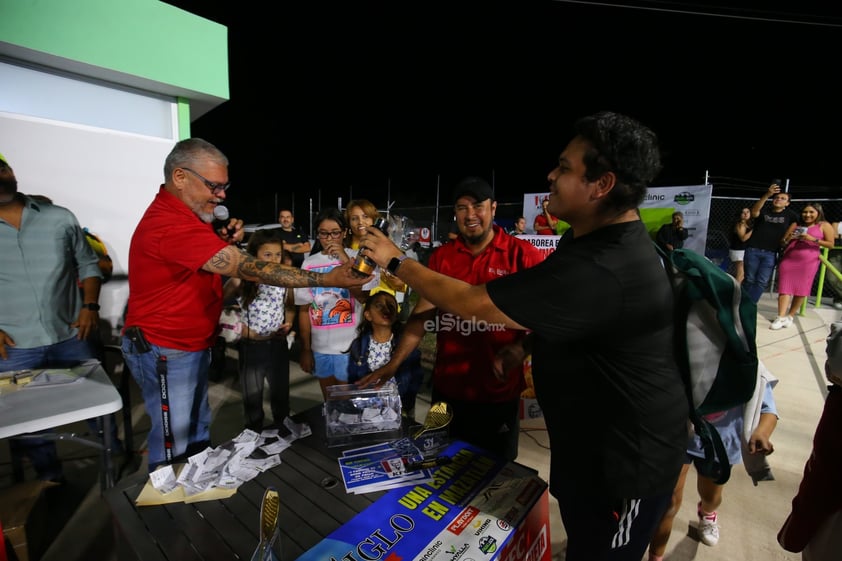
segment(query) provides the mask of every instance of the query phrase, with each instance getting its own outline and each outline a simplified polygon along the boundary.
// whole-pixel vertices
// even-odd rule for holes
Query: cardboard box
[[[2,522],[4,537],[12,546],[19,561],[38,561],[45,550],[46,544],[46,516],[47,510],[46,499],[43,492],[46,488],[58,485],[58,483],[37,480],[17,484],[0,492],[0,522]]]

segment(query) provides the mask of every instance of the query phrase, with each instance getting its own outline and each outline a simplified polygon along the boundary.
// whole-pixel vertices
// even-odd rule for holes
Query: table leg
[[[114,469],[112,455],[112,447],[113,447],[111,426],[112,420],[111,415],[105,415],[98,418],[97,424],[100,428],[103,442],[102,459],[102,465],[103,467],[101,479],[101,488],[103,491],[113,486],[115,481]]]

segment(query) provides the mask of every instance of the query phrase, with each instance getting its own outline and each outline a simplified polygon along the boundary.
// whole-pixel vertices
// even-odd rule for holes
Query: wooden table
[[[550,561],[547,485],[530,468],[509,462],[456,441],[448,449],[454,456],[453,463],[439,468],[451,475],[439,474],[426,490],[423,483],[391,491],[356,495],[346,493],[336,458],[347,448],[326,447],[321,405],[295,417],[295,421],[309,423],[314,435],[296,441],[281,453],[282,464],[241,485],[233,496],[224,499],[138,507],[134,502],[149,477],[142,473],[123,480],[103,495],[113,514],[118,558],[122,561],[228,561],[234,559],[250,560],[259,540],[259,510],[266,487],[272,486],[280,493],[280,539],[274,551],[280,561],[291,561],[302,558],[326,561],[331,558],[362,560],[352,552],[370,537],[396,549],[383,558],[409,559],[428,551],[444,551],[473,547],[478,559],[520,559],[522,554],[538,561]],[[501,548],[476,549],[483,543],[490,543]],[[400,527],[401,539],[389,533]],[[371,506],[364,516],[356,516]],[[361,545],[366,551],[374,546]]]
[[[230,498],[187,504],[183,503],[136,507],[135,500],[149,477],[144,473],[125,478],[103,495],[111,510],[116,530],[119,560],[156,561],[212,561],[249,560],[259,541],[259,510],[265,489],[270,486],[277,488],[281,498],[280,547],[275,547],[280,561],[289,561],[295,559],[382,496],[383,492],[356,495],[348,494],[339,478],[337,458],[342,449],[326,447],[324,440],[324,424],[319,405],[295,417],[296,421],[309,423],[314,435],[296,441],[281,453],[282,464],[239,487],[236,494]]]
[[[97,366],[91,374],[73,382],[47,386],[12,388],[5,386],[0,396],[0,439],[48,430],[34,436],[59,440],[71,440],[100,449],[102,458],[101,485],[103,489],[113,486],[115,477],[111,451],[111,414],[122,409],[122,399],[101,365]],[[71,433],[54,432],[55,428],[92,418],[99,418],[103,428],[102,440],[84,438]]]

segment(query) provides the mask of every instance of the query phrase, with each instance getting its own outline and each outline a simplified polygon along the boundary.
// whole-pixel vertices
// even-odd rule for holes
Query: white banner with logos
[[[560,236],[546,235],[522,234],[515,236],[530,242],[535,247],[540,250],[544,257],[545,258],[556,249]]]
[[[680,211],[684,216],[684,226],[690,234],[683,246],[701,254],[705,252],[712,191],[712,185],[693,185],[695,186],[650,187],[640,208],[641,216],[653,238],[662,224],[670,224],[673,212]],[[527,223],[527,232],[534,233],[532,225],[536,216],[541,213],[541,201],[550,194],[546,193],[529,193],[524,195],[523,213]],[[547,250],[544,246],[557,244],[558,236],[519,236],[527,239],[543,251]]]

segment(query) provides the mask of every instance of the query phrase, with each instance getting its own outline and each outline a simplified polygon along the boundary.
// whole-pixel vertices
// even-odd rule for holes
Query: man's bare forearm
[[[228,246],[219,251],[203,266],[204,270],[226,276],[239,278],[264,284],[294,288],[318,286],[323,286],[323,274],[304,270],[291,266],[258,260],[244,251],[232,246]]]

